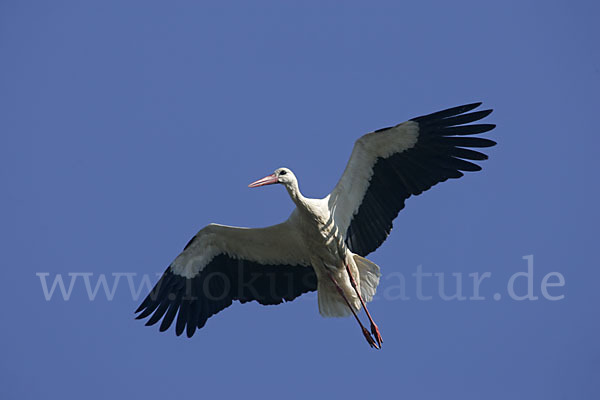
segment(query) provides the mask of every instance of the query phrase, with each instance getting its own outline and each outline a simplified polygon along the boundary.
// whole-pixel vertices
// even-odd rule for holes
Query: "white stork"
[[[390,233],[393,221],[410,195],[418,195],[438,183],[463,176],[462,171],[480,171],[480,166],[468,160],[478,161],[487,159],[486,155],[468,148],[481,148],[496,145],[493,140],[470,136],[494,129],[493,124],[468,124],[488,116],[493,110],[469,112],[482,104],[474,103],[415,118],[401,124],[366,134],[357,140],[343,175],[331,193],[323,199],[305,198],[300,191],[297,179],[289,168],[279,168],[272,174],[252,183],[249,188],[279,183],[286,188],[296,207],[285,222],[269,227],[253,229],[210,224],[199,231],[170,265],[151,292],[136,311],[138,320],[151,316],[145,325],[153,325],[161,320],[160,331],[168,329],[177,316],[175,332],[180,336],[185,329],[188,337],[204,326],[208,318],[231,305],[234,300],[244,303],[253,300],[265,306],[292,300],[304,293],[317,290],[320,315],[327,317],[354,315],[370,345],[380,349],[382,342],[381,335],[365,305],[373,299],[381,275],[379,267],[364,257],[382,244]],[[370,322],[370,333],[363,325],[357,315],[362,305]]]

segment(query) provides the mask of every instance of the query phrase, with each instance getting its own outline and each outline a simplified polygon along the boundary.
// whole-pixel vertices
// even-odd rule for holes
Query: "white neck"
[[[285,185],[285,189],[286,188],[291,198],[298,208],[305,210],[308,210],[308,205],[306,199],[300,191],[297,180],[295,179],[290,183]]]

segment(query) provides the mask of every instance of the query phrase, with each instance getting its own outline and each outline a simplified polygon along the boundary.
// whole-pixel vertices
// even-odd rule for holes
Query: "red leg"
[[[358,291],[358,286],[355,279],[350,270],[348,264],[345,264],[347,273],[349,275],[352,286],[357,294],[370,322],[371,332],[377,341],[380,349],[383,342],[381,335],[377,326],[371,316],[361,295],[359,289]]]
[[[360,326],[365,337],[370,346],[379,349],[379,348],[375,341],[371,335],[368,331],[363,325],[344,293],[343,290],[335,280],[332,274],[328,272],[329,277],[334,284],[338,292],[343,298],[346,303],[352,312],[356,320]]]

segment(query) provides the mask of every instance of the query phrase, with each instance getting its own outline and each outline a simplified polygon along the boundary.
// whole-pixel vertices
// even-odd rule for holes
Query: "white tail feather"
[[[320,314],[325,317],[343,317],[351,315],[351,311],[343,298],[341,297],[333,283],[326,277],[319,276],[318,283],[318,301]],[[359,288],[361,295],[366,303],[372,300],[379,282],[380,275],[380,271],[378,266],[370,261],[358,255],[352,255],[356,268],[353,268],[354,272],[358,270]],[[343,269],[333,275],[343,289],[345,294],[355,311],[359,311],[361,307],[360,301],[351,285],[347,272]],[[354,273],[356,279],[356,272]]]
[[[357,266],[360,277],[360,284],[359,284],[361,295],[364,301],[369,303],[373,299],[381,276],[380,269],[376,264],[365,258],[358,255],[354,254],[354,260]]]
[[[320,314],[324,317],[343,317],[351,315],[351,311],[345,302],[341,297],[336,290],[323,289],[320,283],[318,286],[318,300],[319,310]]]

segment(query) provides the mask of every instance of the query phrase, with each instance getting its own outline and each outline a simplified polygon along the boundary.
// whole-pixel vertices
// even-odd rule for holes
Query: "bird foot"
[[[363,327],[362,330],[363,330],[363,334],[365,337],[365,338],[371,347],[374,348],[379,349],[378,345],[377,344],[371,335],[367,330],[367,329]]]
[[[377,325],[374,323],[372,323],[371,326],[371,332],[378,344],[379,348],[383,347],[382,346],[383,341]]]

